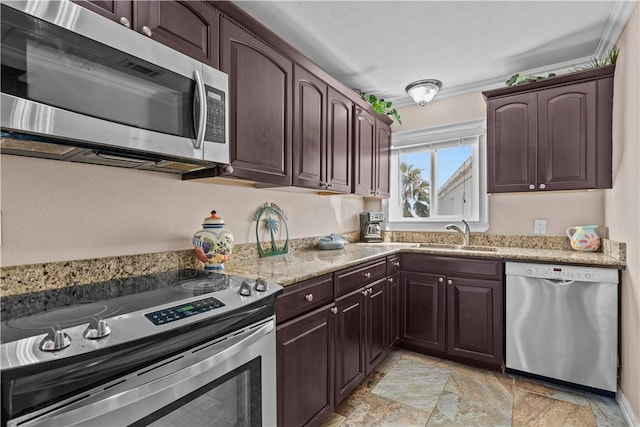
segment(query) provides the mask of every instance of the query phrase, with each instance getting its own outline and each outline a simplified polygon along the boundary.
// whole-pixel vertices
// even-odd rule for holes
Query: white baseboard
[[[616,395],[616,399],[618,404],[625,419],[628,425],[632,427],[640,427],[640,422],[637,417],[634,413],[632,407],[620,388],[618,388]]]

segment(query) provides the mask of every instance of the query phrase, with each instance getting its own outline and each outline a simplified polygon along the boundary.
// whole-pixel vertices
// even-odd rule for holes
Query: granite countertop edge
[[[415,243],[352,243],[339,250],[304,249],[287,254],[234,263],[231,259],[226,265],[225,273],[236,274],[253,278],[262,277],[276,282],[285,287],[300,282],[354,266],[386,256],[404,252],[463,257],[493,259],[500,259],[506,261],[537,262],[546,263],[568,264],[621,269],[625,269],[625,262],[598,252],[582,252],[558,249],[540,249],[505,247],[495,247],[495,251],[467,250],[444,248],[424,248]]]

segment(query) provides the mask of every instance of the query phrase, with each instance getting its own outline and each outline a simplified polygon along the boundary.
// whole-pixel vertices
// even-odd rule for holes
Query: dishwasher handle
[[[576,281],[574,280],[554,279],[544,279],[540,282],[547,285],[558,287],[567,286],[568,286],[574,283]]]

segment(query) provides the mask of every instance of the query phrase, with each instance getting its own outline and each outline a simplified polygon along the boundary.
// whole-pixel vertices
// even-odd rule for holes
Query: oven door
[[[268,320],[255,323],[241,330],[216,339],[160,362],[141,369],[126,376],[51,406],[9,421],[8,426],[123,426],[127,425],[144,426],[189,425],[196,426],[270,426],[276,424],[275,329],[275,317],[271,316]]]

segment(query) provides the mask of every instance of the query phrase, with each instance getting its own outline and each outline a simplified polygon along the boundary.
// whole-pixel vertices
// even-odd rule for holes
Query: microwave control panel
[[[225,94],[224,92],[206,85],[205,84],[207,112],[207,120],[205,132],[205,140],[210,142],[225,143],[225,122],[226,124],[225,115]]]

